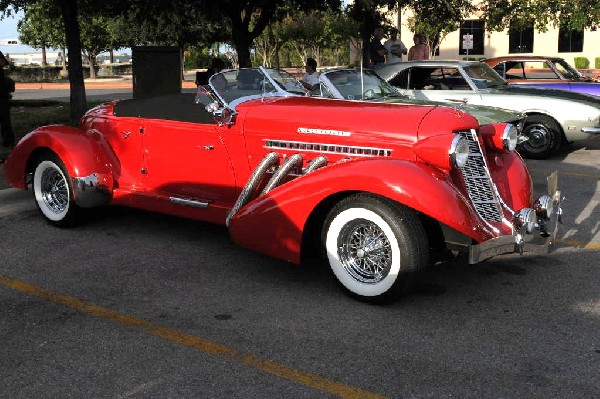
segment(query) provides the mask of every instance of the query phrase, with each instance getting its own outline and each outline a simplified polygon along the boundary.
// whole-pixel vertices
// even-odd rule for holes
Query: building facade
[[[598,63],[600,63],[600,47],[596,44],[600,42],[600,30],[568,31],[557,27],[549,26],[546,32],[540,32],[533,29],[533,25],[529,28],[521,30],[507,30],[500,32],[493,32],[486,30],[484,22],[474,15],[464,21],[460,29],[449,34],[442,40],[436,59],[450,59],[454,60],[468,58],[480,59],[515,54],[522,54],[544,56],[557,56],[563,58],[575,67],[575,57],[584,57],[589,59],[589,69],[600,68],[600,65],[596,66],[596,58],[599,58]],[[408,48],[413,44],[414,33],[408,28],[408,21],[413,13],[405,9],[399,16],[395,15],[391,17],[392,25],[398,26],[401,39]],[[472,49],[463,48],[465,35],[472,35],[467,42],[466,47],[471,47],[468,43],[472,41]]]

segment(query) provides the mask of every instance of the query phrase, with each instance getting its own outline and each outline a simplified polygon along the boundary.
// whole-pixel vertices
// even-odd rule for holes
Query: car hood
[[[495,107],[483,106],[471,104],[465,104],[461,103],[451,104],[443,102],[417,100],[405,98],[400,99],[396,98],[389,98],[380,102],[391,103],[397,103],[413,105],[433,105],[453,108],[470,114],[475,117],[480,125],[484,125],[496,123],[504,123],[517,121],[524,118],[524,114],[519,112]]]

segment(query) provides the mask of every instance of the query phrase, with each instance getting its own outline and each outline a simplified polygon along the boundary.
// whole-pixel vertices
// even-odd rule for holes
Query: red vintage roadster
[[[357,102],[292,95],[303,92],[296,83],[273,70],[257,69],[230,70],[213,76],[207,88],[200,87],[197,93],[112,102],[90,110],[81,120],[79,127],[47,126],[36,129],[21,140],[8,157],[4,170],[11,185],[23,189],[31,188],[40,211],[50,223],[64,227],[76,223],[82,212],[108,204],[123,205],[227,225],[233,240],[244,247],[294,263],[310,255],[320,254],[326,257],[336,278],[347,292],[365,301],[384,302],[395,299],[415,274],[426,266],[437,253],[450,251],[467,253],[469,263],[477,263],[496,255],[519,252],[545,253],[554,239],[561,211],[556,172],[548,180],[548,193],[534,200],[530,175],[521,157],[514,151],[518,135],[513,125],[502,123],[480,126],[474,117],[459,110],[437,105],[412,105]]]

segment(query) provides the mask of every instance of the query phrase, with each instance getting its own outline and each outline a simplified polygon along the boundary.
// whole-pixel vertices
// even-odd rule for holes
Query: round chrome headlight
[[[451,161],[451,164],[458,168],[463,168],[466,164],[468,159],[469,153],[469,145],[468,140],[458,134],[453,140],[450,147],[449,153]]]
[[[508,151],[514,151],[517,145],[518,135],[518,130],[515,126],[511,124],[507,124],[502,135],[502,140],[503,148]]]
[[[536,213],[533,209],[529,208],[523,208],[517,212],[514,216],[514,220],[515,227],[519,230],[523,230],[530,235],[533,232],[537,222],[537,218]]]
[[[536,202],[534,206],[538,218],[548,220],[552,217],[554,213],[553,202],[552,198],[547,195],[542,195]]]

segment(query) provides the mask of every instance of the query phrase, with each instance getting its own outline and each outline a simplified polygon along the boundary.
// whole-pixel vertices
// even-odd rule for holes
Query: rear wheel
[[[74,224],[80,208],[72,201],[72,190],[68,173],[59,158],[53,155],[47,155],[39,161],[35,169],[33,179],[33,188],[34,198],[38,207],[48,222],[58,226],[66,226]]]
[[[425,267],[428,259],[428,247],[427,240],[423,227],[414,211],[409,208],[375,196],[364,194],[357,194],[349,197],[341,201],[335,206],[327,217],[323,232],[323,238],[330,266],[338,281],[349,294],[367,302],[378,303],[386,303],[395,300],[409,285],[416,272]]]
[[[545,159],[561,147],[562,141],[562,134],[559,126],[554,120],[549,117],[541,115],[533,115],[526,118],[523,130],[523,135],[527,136],[528,140],[519,145],[518,150],[524,157],[535,159]]]

